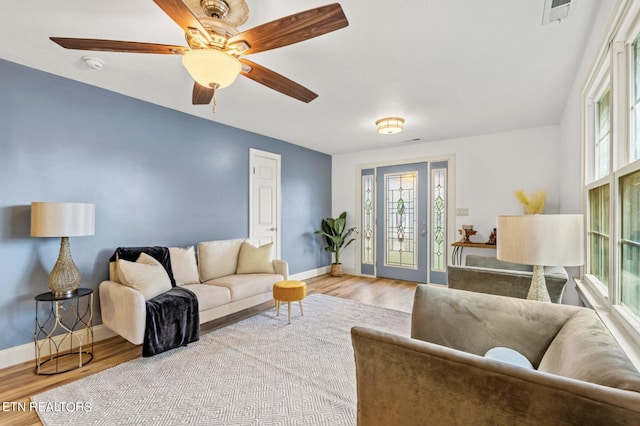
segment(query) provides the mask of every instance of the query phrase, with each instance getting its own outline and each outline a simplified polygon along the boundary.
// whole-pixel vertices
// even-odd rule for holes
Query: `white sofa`
[[[199,320],[201,324],[262,303],[272,300],[272,289],[274,282],[288,279],[288,265],[285,261],[272,258],[271,246],[254,247],[245,239],[199,242],[196,256],[194,247],[184,248],[170,247],[171,267],[177,285],[191,290],[198,297],[199,311]],[[102,320],[105,326],[134,344],[143,344],[146,315],[145,295],[137,289],[121,283],[118,276],[117,262],[110,262],[110,279],[102,282],[99,287],[99,292]]]

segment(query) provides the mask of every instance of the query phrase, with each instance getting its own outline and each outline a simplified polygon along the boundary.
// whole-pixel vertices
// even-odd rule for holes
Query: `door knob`
[[[272,227],[267,230],[271,231],[275,231],[278,229],[276,227]]]

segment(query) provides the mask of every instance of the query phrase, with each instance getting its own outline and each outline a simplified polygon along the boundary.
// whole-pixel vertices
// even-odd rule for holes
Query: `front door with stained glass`
[[[428,167],[427,162],[376,168],[376,207],[377,214],[376,237],[376,276],[418,282],[428,282],[427,272],[428,214]]]
[[[361,254],[360,265],[362,274],[405,280],[443,284],[447,284],[448,234],[448,160],[435,162],[361,169]]]

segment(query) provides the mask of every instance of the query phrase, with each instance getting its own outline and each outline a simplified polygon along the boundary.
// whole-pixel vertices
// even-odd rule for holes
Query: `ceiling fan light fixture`
[[[239,74],[242,68],[241,62],[236,58],[220,50],[214,49],[196,49],[190,51],[183,55],[182,61],[183,65],[195,81],[202,86],[209,88],[223,88],[232,84]]]
[[[400,117],[386,117],[380,119],[376,121],[377,132],[380,134],[395,134],[400,133],[403,129],[405,119]]]

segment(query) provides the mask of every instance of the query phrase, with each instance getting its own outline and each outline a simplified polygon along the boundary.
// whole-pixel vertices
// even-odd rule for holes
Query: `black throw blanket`
[[[175,287],[151,299],[146,302],[146,323],[142,355],[146,358],[199,340],[199,319],[198,300],[194,293],[187,289],[180,287]]]
[[[151,247],[118,247],[110,259],[113,263],[117,258],[135,262],[141,253],[145,253],[153,257],[160,262],[165,269],[172,284],[171,289],[151,299],[146,302],[146,321],[143,345],[143,357],[149,357],[199,340],[199,315],[198,300],[194,293],[187,289],[176,286],[171,266],[169,251],[167,247],[155,246]]]

